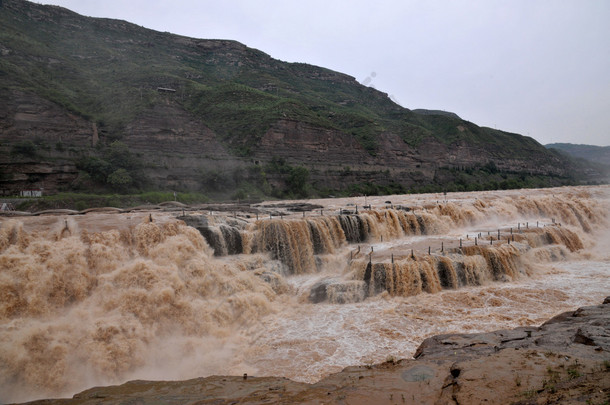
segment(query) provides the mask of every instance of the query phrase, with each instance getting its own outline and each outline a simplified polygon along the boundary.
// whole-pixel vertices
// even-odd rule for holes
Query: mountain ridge
[[[574,157],[588,160],[597,163],[610,166],[610,146],[602,146],[582,144],[564,143],[553,143],[544,145],[547,148],[551,148],[558,149]]]
[[[263,52],[232,40],[197,39],[146,29],[125,21],[85,17],[58,6],[42,6],[22,0],[4,0],[0,9],[0,55],[0,96],[7,101],[0,109],[0,149],[6,156],[0,160],[0,181],[4,194],[13,194],[24,188],[45,186],[50,192],[65,190],[108,190],[123,191],[147,188],[213,192],[238,191],[240,195],[302,196],[335,192],[370,194],[413,191],[456,190],[524,186],[532,187],[575,183],[575,164],[563,155],[549,151],[532,138],[478,126],[451,113],[413,111],[395,104],[385,93],[360,84],[352,76],[309,64],[281,62]],[[113,142],[126,147],[123,160],[111,159]]]

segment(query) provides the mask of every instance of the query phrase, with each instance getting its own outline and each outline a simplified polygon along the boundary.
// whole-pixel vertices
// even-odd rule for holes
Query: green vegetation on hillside
[[[101,157],[93,156],[82,157],[77,163],[77,167],[98,184],[105,185],[117,192],[127,192],[127,191],[140,188],[146,184],[146,178],[142,171],[142,164],[138,158],[134,156],[126,145],[119,141],[115,141],[106,147],[101,148]]]
[[[278,61],[261,52],[232,41],[212,41],[192,39],[146,29],[122,21],[87,18],[56,6],[42,6],[19,0],[6,0],[0,11],[0,42],[8,54],[0,58],[0,88],[31,91],[99,124],[111,142],[125,135],[125,124],[164,98],[157,93],[157,87],[172,88],[185,108],[200,117],[204,123],[220,135],[237,155],[248,155],[258,140],[272,124],[281,119],[299,120],[319,127],[336,129],[353,136],[371,155],[376,153],[378,135],[384,132],[396,133],[408,144],[416,147],[424,138],[432,136],[448,144],[458,141],[481,143],[493,142],[489,145],[500,158],[516,148],[523,154],[539,153],[542,147],[529,138],[477,126],[450,114],[417,114],[395,104],[384,93],[361,85],[349,76],[311,65]],[[44,18],[36,18],[39,13],[47,14]]]
[[[459,170],[454,167],[444,167],[442,162],[430,162],[425,177],[417,165],[404,179],[372,173],[376,181],[362,180],[363,168],[339,174],[347,181],[331,187],[319,180],[323,175],[306,162],[259,159],[256,153],[262,137],[281,120],[294,120],[315,128],[339,131],[351,137],[373,157],[388,151],[388,146],[380,141],[382,133],[396,136],[415,149],[431,139],[452,148],[464,145],[485,151],[488,159],[535,161],[547,166],[568,160],[553,151],[548,151],[531,138],[478,126],[452,113],[423,110],[411,111],[396,104],[384,93],[360,84],[351,76],[303,63],[286,63],[234,41],[194,39],[147,29],[122,21],[84,17],[57,6],[45,6],[21,0],[3,0],[0,9],[0,95],[34,94],[95,125],[100,141],[72,143],[69,134],[51,142],[23,137],[1,139],[0,152],[6,152],[9,162],[3,164],[58,159],[69,160],[80,172],[79,178],[64,189],[72,191],[133,194],[156,188],[152,178],[172,175],[168,162],[155,161],[129,142],[134,125],[161,106],[170,104],[200,125],[210,128],[222,144],[239,162],[233,170],[195,163],[191,169],[194,179],[187,188],[180,178],[165,183],[221,199],[284,198],[358,194],[383,194],[421,191],[466,190],[569,184],[575,180],[554,176],[540,177],[524,173],[490,172],[480,167]],[[182,152],[167,150],[167,155],[175,156]]]

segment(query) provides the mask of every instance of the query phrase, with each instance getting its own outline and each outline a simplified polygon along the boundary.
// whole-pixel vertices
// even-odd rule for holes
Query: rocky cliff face
[[[231,171],[238,167],[250,167],[253,163],[263,165],[278,157],[290,164],[304,166],[312,171],[312,180],[341,189],[346,183],[373,182],[385,184],[391,181],[410,186],[432,181],[438,168],[481,167],[493,160],[500,170],[548,175],[564,175],[565,170],[560,159],[550,160],[496,159],[489,149],[462,141],[448,145],[433,138],[427,138],[417,147],[408,146],[397,134],[386,132],[378,136],[378,153],[372,155],[360,145],[354,137],[338,130],[323,128],[298,120],[282,119],[273,124],[246,158],[235,156],[209,127],[182,107],[169,95],[164,100],[143,112],[125,126],[125,135],[120,140],[147,163],[147,174],[153,183],[164,189],[197,189],[201,187],[201,173],[210,170]],[[43,187],[49,192],[68,189],[78,176],[74,158],[91,154],[97,144],[105,141],[105,134],[95,123],[69,112],[57,105],[31,93],[13,92],[6,95],[10,102],[0,106],[2,130],[0,137],[5,152],[0,164],[6,174],[2,181],[4,194],[13,194],[24,188]],[[11,158],[9,146],[28,140],[38,145],[36,156]]]
[[[69,113],[56,104],[29,92],[1,91],[2,104],[0,102],[0,151],[0,194],[5,195],[18,194],[21,189],[41,188],[52,194],[63,188],[69,188],[71,183],[77,178],[78,173],[73,158],[77,155],[77,151],[91,148],[97,141],[96,125],[77,115]],[[14,153],[20,146],[26,148],[20,153]]]
[[[571,169],[568,159],[551,153],[532,139],[476,126],[449,112],[409,110],[393,103],[384,93],[361,85],[351,76],[307,64],[281,62],[235,41],[194,39],[148,30],[123,21],[87,18],[56,6],[42,6],[22,0],[4,0],[0,9],[0,28],[6,40],[0,46],[0,94],[4,102],[0,104],[0,183],[3,194],[14,194],[23,188],[43,188],[50,192],[72,189],[77,182],[79,160],[103,157],[103,149],[118,138],[139,158],[151,188],[208,191],[202,177],[211,172],[250,180],[252,173],[276,159],[309,169],[311,183],[329,189],[344,189],[361,183],[394,184],[405,190],[436,182],[438,187],[458,177],[441,171],[475,169],[493,162],[493,169],[514,175],[569,176]],[[270,172],[267,179],[254,178],[282,187],[283,177]]]
[[[483,146],[478,146],[459,141],[448,145],[433,138],[426,138],[417,148],[407,144],[396,134],[385,132],[378,137],[379,150],[375,155],[371,155],[352,137],[340,131],[318,128],[298,121],[282,120],[274,124],[264,136],[255,151],[256,155],[262,159],[268,159],[273,156],[280,156],[293,163],[306,162],[310,164],[331,168],[347,166],[357,168],[388,169],[413,171],[419,169],[427,173],[439,167],[471,167],[484,164],[493,158],[493,152]],[[499,163],[503,169],[518,171],[526,170],[535,173],[562,173],[563,169],[551,163],[561,163],[559,159],[540,165],[541,162],[527,161],[520,159],[502,159]]]
[[[201,185],[201,179],[202,173],[212,170],[230,170],[235,167],[244,165],[244,163],[230,154],[217,138],[215,133],[204,124],[172,102],[168,100],[144,112],[126,126],[127,135],[122,139],[132,151],[136,151],[142,159],[148,162],[147,174],[153,182],[165,189],[186,189],[197,190]]]
[[[486,145],[477,145],[461,140],[448,145],[434,138],[427,138],[415,147],[407,144],[396,134],[389,132],[381,133],[378,138],[379,147],[376,155],[371,155],[351,136],[340,131],[320,128],[301,122],[292,120],[279,120],[267,131],[254,151],[256,158],[262,161],[268,161],[275,157],[280,157],[292,164],[303,164],[324,174],[316,176],[318,180],[337,185],[347,180],[354,182],[370,180],[383,182],[394,181],[411,186],[432,181],[437,170],[441,168],[469,168],[482,166],[493,160],[499,170],[511,172],[521,172],[542,175],[565,175],[565,168],[560,158],[543,156],[538,160],[526,160],[518,158],[497,158],[493,149]]]

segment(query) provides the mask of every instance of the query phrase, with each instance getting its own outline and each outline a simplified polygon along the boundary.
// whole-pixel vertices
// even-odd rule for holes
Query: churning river
[[[410,358],[423,339],[440,333],[477,332],[539,324],[558,313],[585,305],[600,303],[610,292],[610,187],[599,186],[530,190],[308,200],[305,211],[291,210],[298,202],[265,202],[252,207],[248,212],[175,211],[91,212],[85,215],[49,215],[0,218],[0,403],[71,395],[90,386],[115,384],[134,379],[183,379],[216,374],[276,375],[310,383],[350,365],[378,363],[390,358]]]

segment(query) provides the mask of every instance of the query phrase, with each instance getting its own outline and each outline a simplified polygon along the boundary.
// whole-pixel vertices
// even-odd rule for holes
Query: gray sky
[[[474,123],[531,136],[542,143],[562,142],[610,145],[610,0],[463,0],[376,0],[326,1],[260,0],[49,0],[42,3],[60,5],[87,16],[123,19],[153,29],[199,38],[236,40],[284,61],[309,63],[346,73],[367,84],[387,93],[403,107],[449,110]]]

